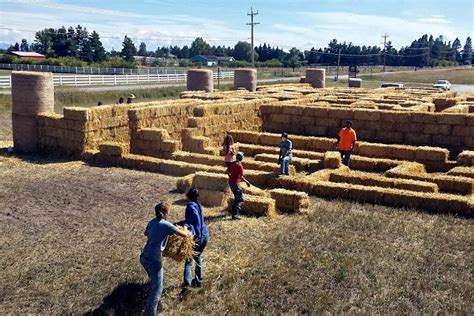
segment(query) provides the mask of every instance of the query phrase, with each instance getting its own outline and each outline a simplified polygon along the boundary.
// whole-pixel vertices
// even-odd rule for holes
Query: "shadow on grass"
[[[15,158],[22,160],[22,161],[34,164],[43,165],[68,162],[81,160],[71,155],[59,154],[60,153],[44,154],[39,153],[29,154],[25,154],[16,152],[10,147],[0,147],[0,156]]]
[[[107,296],[103,300],[102,304],[95,309],[84,313],[85,316],[116,315],[140,315],[144,309],[147,299],[149,291],[149,284],[133,283],[125,283],[118,286]]]

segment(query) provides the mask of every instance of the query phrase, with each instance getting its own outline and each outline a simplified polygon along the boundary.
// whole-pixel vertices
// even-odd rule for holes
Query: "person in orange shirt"
[[[354,147],[355,143],[357,139],[356,133],[354,129],[352,129],[352,121],[348,120],[346,122],[346,127],[341,129],[338,135],[338,140],[336,144],[337,148],[341,154],[342,162],[344,165],[349,166],[350,156]]]

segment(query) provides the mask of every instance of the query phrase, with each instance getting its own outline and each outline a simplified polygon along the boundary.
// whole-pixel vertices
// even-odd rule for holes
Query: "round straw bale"
[[[362,79],[358,78],[349,78],[348,83],[348,87],[355,88],[360,88],[362,85]]]
[[[200,91],[213,92],[213,74],[212,70],[200,69],[191,69],[187,71],[187,90],[192,91]]]
[[[54,86],[52,73],[34,72],[18,72],[14,71],[11,75],[12,85],[12,113],[25,116],[35,116],[42,112],[54,112]]]
[[[256,91],[257,81],[257,70],[255,69],[236,69],[234,72],[234,88],[238,89],[239,88],[244,88],[249,91],[251,92],[255,92]]]
[[[308,68],[310,69],[306,69],[306,73],[305,82],[310,84],[314,88],[325,88],[325,69],[320,69]]]
[[[39,131],[39,127],[37,122],[34,116],[23,116],[15,114],[12,114],[12,125],[14,146],[17,151],[27,153],[34,152],[38,150]]]

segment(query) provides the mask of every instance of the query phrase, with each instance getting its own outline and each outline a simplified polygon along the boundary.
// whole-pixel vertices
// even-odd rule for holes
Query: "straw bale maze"
[[[279,212],[304,212],[309,206],[308,195],[332,199],[342,199],[472,217],[474,213],[474,95],[456,97],[455,93],[429,89],[414,89],[315,88],[305,83],[260,86],[255,93],[240,89],[223,92],[187,91],[177,100],[84,108],[74,107],[64,109],[63,115],[46,112],[37,115],[38,129],[38,146],[44,152],[61,152],[92,162],[150,171],[178,177],[177,188],[181,192],[192,185],[200,188],[202,201],[205,206],[225,206],[230,198],[220,146],[224,136],[228,131],[235,137],[238,150],[245,153],[246,176],[255,185],[247,189],[244,185],[246,197],[245,211],[252,214],[270,216]],[[339,153],[335,151],[336,136],[346,119],[352,119],[359,138],[351,160],[350,169],[341,165]],[[288,132],[294,146],[291,176],[278,178],[278,145],[282,131]]]

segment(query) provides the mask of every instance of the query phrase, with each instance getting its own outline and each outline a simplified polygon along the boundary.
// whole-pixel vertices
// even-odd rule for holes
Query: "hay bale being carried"
[[[187,71],[187,90],[192,91],[200,91],[213,92],[213,74],[212,70],[200,69],[191,69]]]
[[[176,234],[172,234],[174,235],[169,236],[164,250],[162,253],[163,257],[167,257],[172,259],[178,262],[181,262],[187,259],[191,259],[195,253],[194,248],[196,244],[194,240],[194,236],[192,234],[188,234],[186,237],[182,237]],[[183,230],[188,231],[186,227],[178,226],[179,229]]]
[[[234,72],[234,88],[239,89],[239,88],[243,88],[251,92],[255,92],[256,91],[257,81],[257,70],[255,69],[236,69]]]
[[[333,169],[337,169],[341,166],[342,162],[341,159],[341,155],[339,152],[335,151],[329,151],[324,154],[324,168]]]

